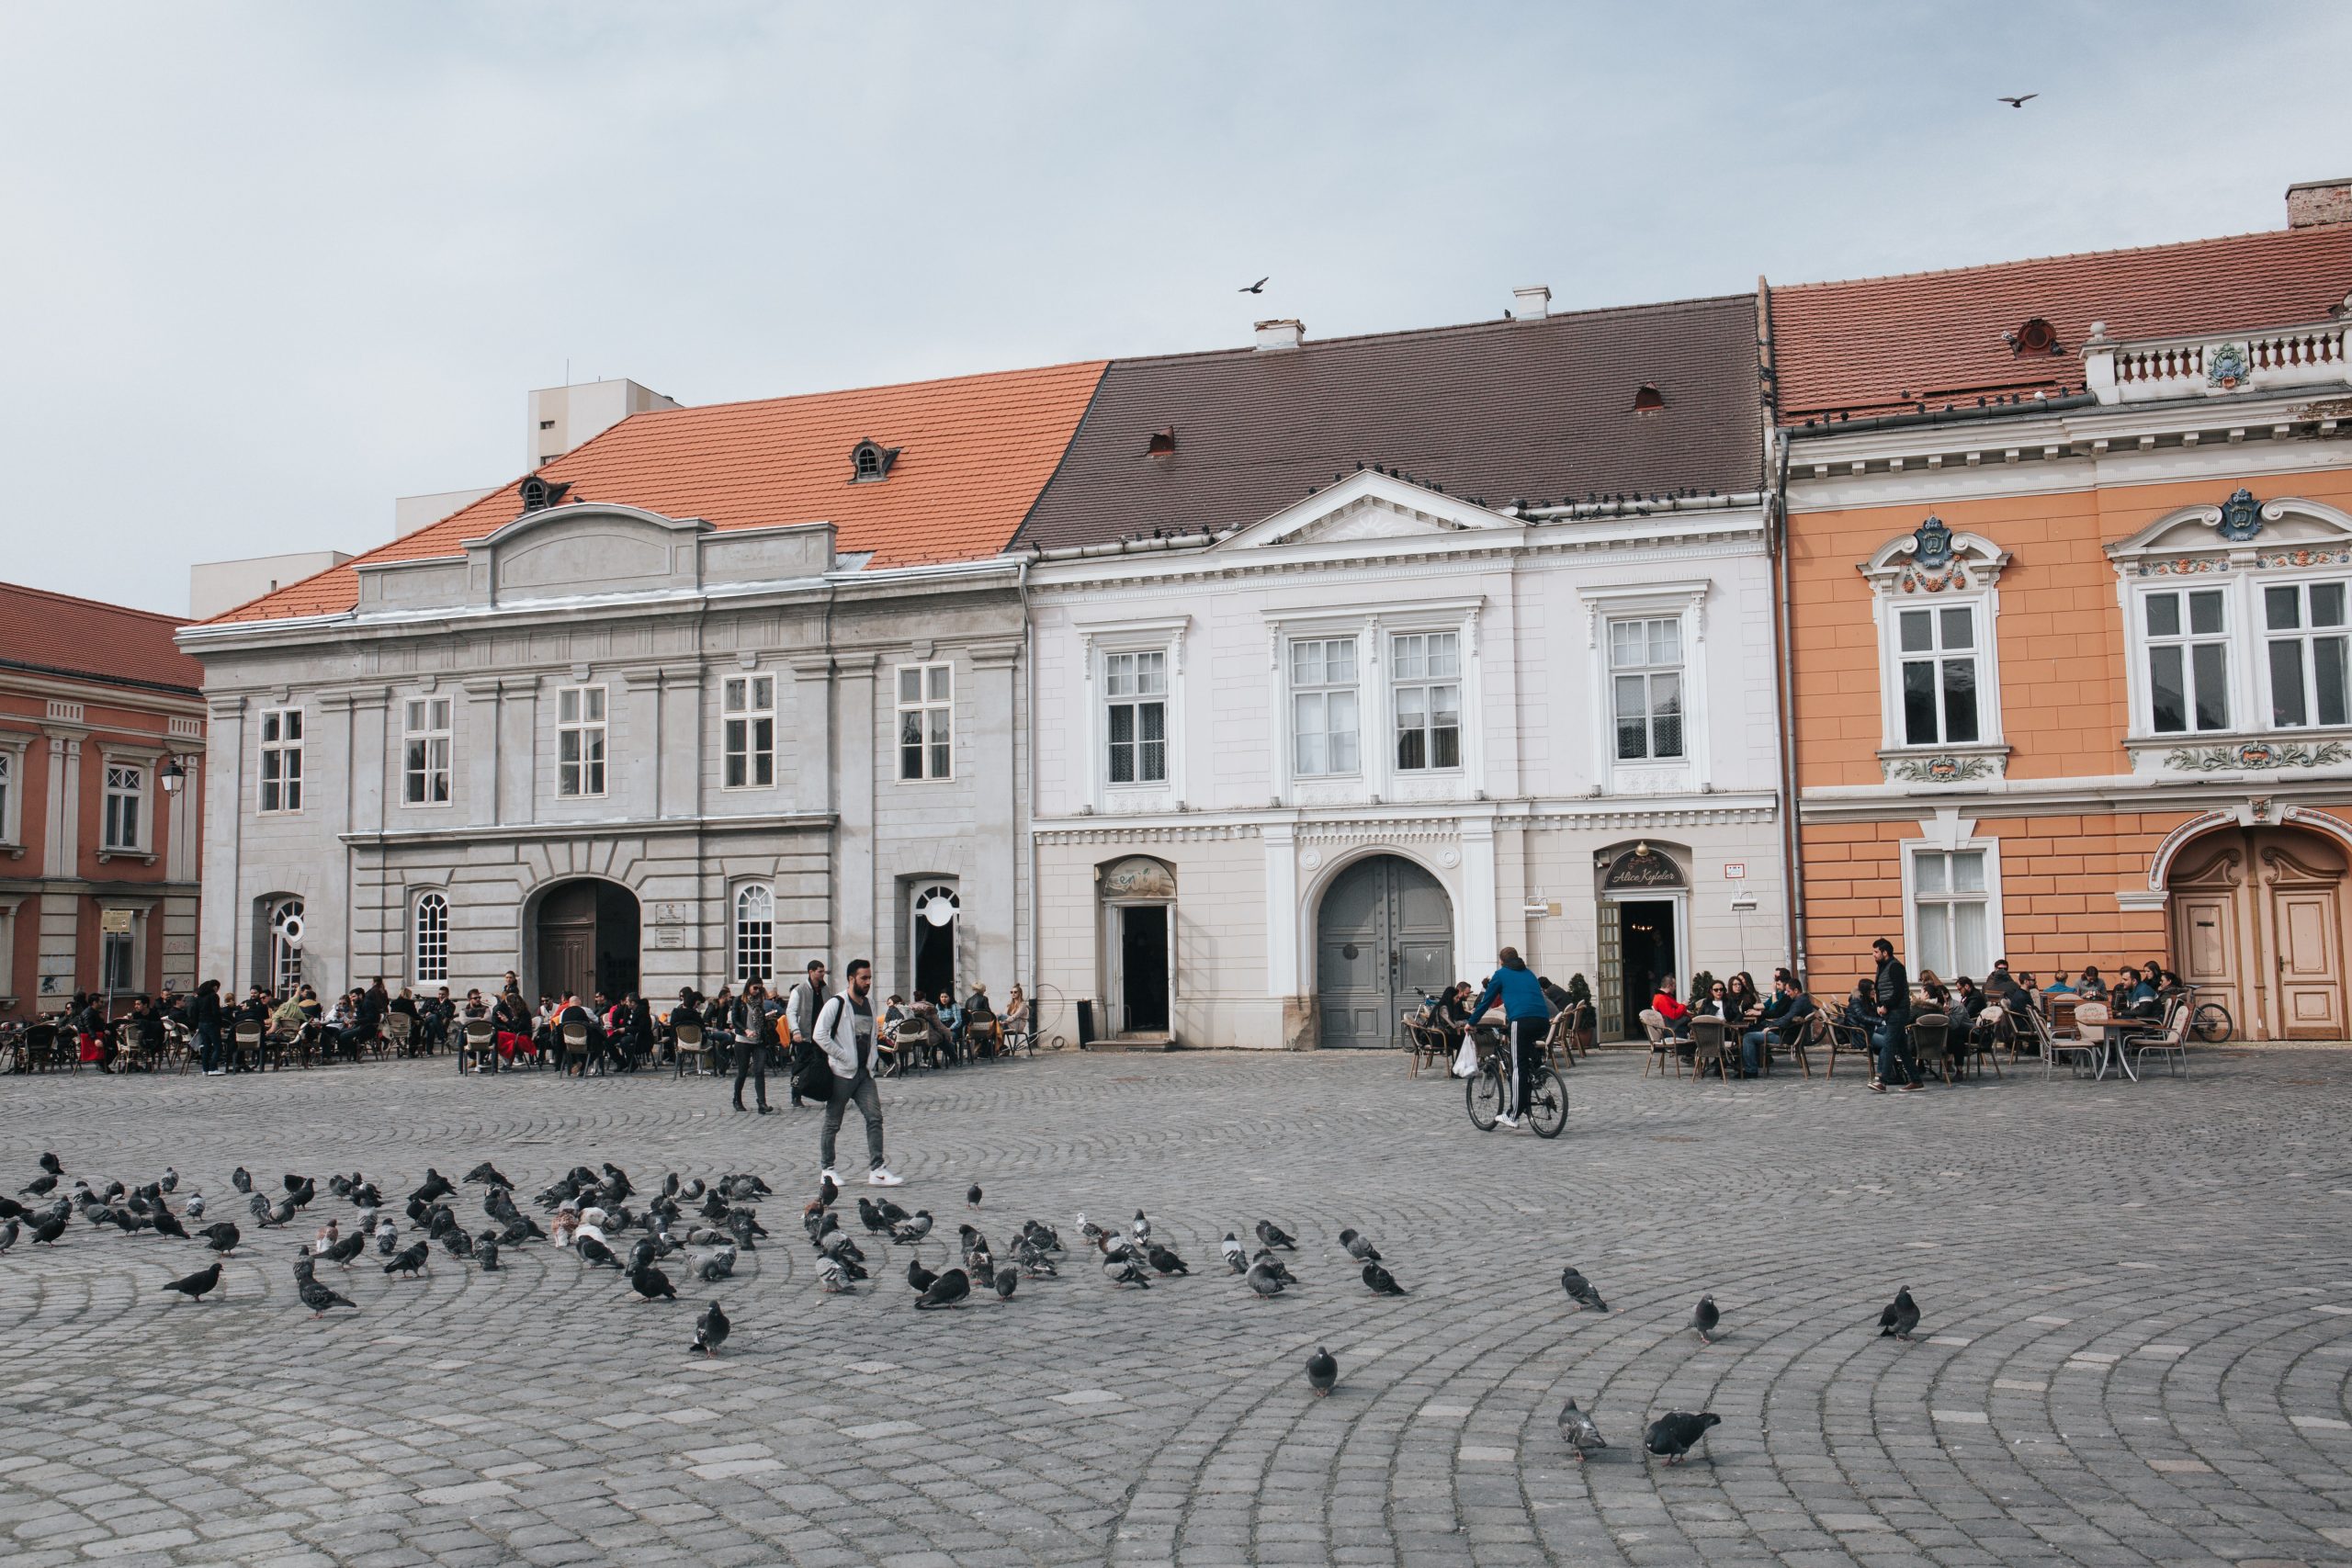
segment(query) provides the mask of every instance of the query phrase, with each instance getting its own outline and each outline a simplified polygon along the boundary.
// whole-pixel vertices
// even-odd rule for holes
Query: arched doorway
[[[2291,829],[2226,828],[2193,840],[2177,854],[2167,875],[2173,948],[2182,979],[2228,1006],[2241,1032],[2255,1039],[2338,1039],[2346,1034],[2343,915],[2346,859],[2341,847],[2315,833]]]
[[[956,953],[960,903],[956,886],[944,882],[922,886],[910,900],[910,955],[914,996],[936,1000],[943,993],[958,998]]]
[[[1607,1038],[1639,1040],[1645,1036],[1639,1014],[1648,1008],[1660,982],[1684,975],[1689,880],[1679,855],[1644,840],[1599,856],[1598,993],[1596,1014]]]
[[[1434,995],[1454,979],[1451,899],[1432,874],[1402,857],[1378,854],[1346,867],[1329,885],[1318,907],[1316,947],[1319,1044],[1325,1047],[1379,1047],[1397,1043],[1400,1013],[1419,1003],[1420,992]]]
[[[613,999],[637,990],[639,984],[639,905],[634,894],[618,884],[586,878],[555,884],[537,899],[531,922],[537,988],[543,994],[559,997],[569,990],[585,999],[599,992]]]
[[[1170,1032],[1176,884],[1173,869],[1159,860],[1140,856],[1126,858],[1097,871],[1105,935],[1107,996],[1114,1032],[1127,1035],[1161,1035]]]

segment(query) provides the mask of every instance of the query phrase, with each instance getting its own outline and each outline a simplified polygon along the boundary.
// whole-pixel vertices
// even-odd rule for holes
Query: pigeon
[[[819,1279],[821,1287],[826,1293],[854,1292],[854,1287],[848,1275],[847,1269],[853,1267],[837,1258],[827,1257],[819,1265]]]
[[[1579,1311],[1589,1307],[1604,1314],[1610,1310],[1598,1290],[1572,1265],[1562,1269],[1561,1284],[1564,1291],[1576,1303]]]
[[[2025,104],[2040,96],[2038,92],[2014,96],[1999,96],[1996,100],[2015,109],[2021,109]]]
[[[639,1239],[631,1248],[627,1267],[632,1272],[652,1262],[657,1250],[656,1245],[650,1237]]]
[[[167,1210],[158,1207],[152,1217],[153,1228],[160,1234],[178,1239],[189,1239],[188,1235],[180,1220]]]
[[[1260,1297],[1272,1297],[1279,1294],[1284,1288],[1284,1282],[1279,1274],[1264,1260],[1252,1266],[1246,1276],[1246,1282]]]
[[[933,1228],[933,1219],[927,1211],[919,1210],[911,1216],[892,1225],[893,1239],[902,1244],[911,1245],[922,1240]]]
[[[961,1269],[952,1269],[936,1278],[916,1301],[917,1310],[929,1310],[955,1305],[969,1296],[971,1288],[969,1276]]]
[[[1650,1454],[1665,1458],[1669,1465],[1680,1462],[1693,1446],[1702,1441],[1709,1428],[1720,1423],[1720,1417],[1712,1412],[1695,1413],[1676,1411],[1668,1413],[1650,1424],[1645,1435],[1645,1447]]]
[[[1720,1314],[1712,1295],[1702,1295],[1694,1311],[1691,1325],[1702,1344],[1713,1344],[1712,1336],[1720,1320]]]
[[[1269,1248],[1286,1250],[1295,1250],[1295,1239],[1268,1221],[1261,1220],[1256,1226],[1256,1234],[1262,1246]]]
[[[388,1276],[403,1275],[413,1278],[421,1270],[428,1268],[429,1246],[425,1241],[419,1241],[395,1256],[383,1265],[383,1270]]]
[[[236,1190],[242,1193],[251,1193],[253,1190],[251,1175],[245,1168],[239,1166],[232,1171],[232,1184]]]
[[[1263,1267],[1285,1286],[1293,1286],[1301,1283],[1281,1258],[1269,1250],[1262,1249],[1251,1259],[1253,1267]]]
[[[18,1238],[20,1230],[18,1222],[12,1218],[0,1224],[0,1254],[4,1254],[13,1247]]]
[[[221,1221],[205,1228],[199,1234],[207,1238],[207,1245],[217,1254],[227,1255],[232,1253],[241,1239],[239,1228],[232,1223]]]
[[[501,1174],[492,1161],[484,1160],[469,1170],[462,1179],[466,1184],[486,1183],[498,1190],[511,1189],[514,1184]]]
[[[976,1182],[967,1187],[967,1209],[978,1210],[981,1205],[983,1194],[981,1187]]]
[[[179,1185],[180,1179],[175,1169],[168,1165],[158,1185],[160,1191],[166,1193],[175,1192]]]
[[[877,1211],[888,1224],[894,1226],[911,1218],[908,1212],[893,1201],[886,1199],[877,1201]]]
[[[594,1236],[582,1235],[576,1239],[575,1250],[588,1265],[610,1267],[617,1269],[622,1266],[607,1246]]]
[[[888,1223],[870,1198],[861,1196],[856,1202],[861,1222],[870,1233],[882,1234],[889,1228]]]
[[[478,1242],[475,1251],[476,1259],[484,1272],[500,1271],[500,1246],[495,1238],[485,1237]]]
[[[732,1247],[716,1249],[695,1258],[691,1264],[691,1270],[696,1278],[706,1283],[716,1283],[731,1276],[737,1254]]]
[[[1596,1425],[1577,1405],[1572,1397],[1566,1402],[1559,1415],[1558,1423],[1561,1435],[1581,1464],[1589,1454],[1608,1447]]]
[[[364,1233],[356,1231],[326,1247],[319,1256],[345,1269],[365,1249],[367,1238]]]
[[[1040,1221],[1033,1219],[1023,1224],[1023,1234],[1041,1250],[1050,1252],[1059,1252],[1063,1250],[1057,1233],[1048,1225]]]
[[[199,1191],[192,1191],[185,1205],[185,1216],[189,1219],[200,1219],[203,1215],[206,1205],[205,1196]]]
[[[387,1217],[380,1221],[375,1232],[379,1255],[389,1258],[399,1249],[397,1224]]]
[[[460,1259],[469,1258],[473,1256],[474,1246],[472,1237],[460,1228],[453,1228],[440,1235],[441,1243],[450,1255]]]
[[[1340,1231],[1338,1239],[1350,1255],[1358,1261],[1382,1262],[1382,1255],[1370,1239],[1352,1228]]]
[[[995,1273],[992,1283],[997,1295],[1001,1301],[1009,1301],[1014,1293],[1020,1276],[1017,1270],[1009,1268]]]
[[[1380,1263],[1368,1261],[1364,1264],[1362,1276],[1364,1284],[1376,1294],[1387,1296],[1400,1296],[1408,1293]]]
[[[1101,1227],[1088,1221],[1081,1211],[1077,1216],[1077,1227],[1082,1239],[1091,1243],[1098,1243],[1105,1234]]]
[[[1143,1210],[1139,1208],[1135,1214],[1132,1225],[1132,1232],[1136,1242],[1139,1247],[1148,1247],[1151,1231],[1150,1223]]]
[[[424,1180],[411,1195],[412,1201],[429,1203],[439,1198],[453,1194],[457,1189],[434,1168],[428,1166]]]
[[[1880,1337],[1892,1337],[1909,1343],[1920,1318],[1919,1311],[1906,1286],[1899,1288],[1896,1297],[1883,1310],[1879,1319]]]
[[[1234,1233],[1227,1232],[1221,1242],[1221,1256],[1231,1272],[1238,1274],[1245,1274],[1249,1267],[1244,1249]]]
[[[639,1297],[644,1300],[663,1299],[675,1301],[676,1293],[672,1282],[662,1270],[648,1263],[629,1274],[629,1282]]]
[[[696,1322],[696,1336],[691,1349],[708,1357],[714,1356],[729,1336],[732,1326],[718,1302],[713,1300]]]
[[[1255,295],[1262,293],[1264,287],[1270,280],[1270,274],[1250,285],[1240,288],[1238,292]]]
[[[320,1317],[331,1307],[343,1307],[356,1310],[356,1303],[328,1288],[312,1278],[305,1277],[298,1280],[298,1290],[302,1304],[311,1309],[313,1320]]]
[[[1150,1282],[1145,1269],[1125,1248],[1114,1250],[1108,1243],[1108,1237],[1098,1237],[1097,1245],[1103,1256],[1102,1269],[1105,1278],[1117,1286],[1132,1284],[1148,1289]]]
[[[54,1173],[46,1173],[18,1190],[20,1193],[29,1193],[39,1196],[46,1196],[54,1190],[60,1178]]]
[[[1319,1346],[1306,1362],[1306,1375],[1310,1387],[1317,1397],[1327,1396],[1335,1386],[1339,1371],[1338,1363],[1326,1348]]]
[[[839,1198],[840,1190],[838,1183],[830,1176],[821,1176],[818,1199],[821,1207],[830,1209]]]
[[[62,1168],[58,1156],[52,1152],[45,1151],[39,1158],[38,1163],[42,1170],[52,1176],[62,1176]]]
[[[35,1243],[51,1247],[64,1233],[67,1222],[64,1215],[57,1214],[52,1217],[36,1222],[31,1235]]]
[[[164,1288],[180,1293],[192,1301],[200,1299],[218,1285],[222,1272],[222,1265],[217,1259],[206,1269],[170,1282]]]
[[[1057,1269],[1048,1255],[1035,1244],[1028,1235],[1024,1235],[1015,1242],[1014,1257],[1023,1272],[1034,1278],[1052,1278],[1057,1276]]]
[[[1146,1250],[1146,1256],[1154,1269],[1162,1275],[1184,1275],[1189,1273],[1189,1269],[1182,1258],[1170,1248],[1161,1246],[1150,1246]]]

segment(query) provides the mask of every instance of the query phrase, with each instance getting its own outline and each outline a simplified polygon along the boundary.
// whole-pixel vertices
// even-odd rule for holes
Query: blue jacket
[[[1483,1016],[1499,997],[1504,1004],[1507,1021],[1526,1019],[1547,1021],[1553,1011],[1543,995],[1535,976],[1525,967],[1514,968],[1505,965],[1494,973],[1472,1012],[1474,1018]]]

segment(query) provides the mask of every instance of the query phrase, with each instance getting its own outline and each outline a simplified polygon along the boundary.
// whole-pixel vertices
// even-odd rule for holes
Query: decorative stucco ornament
[[[2225,343],[2210,347],[2206,355],[2207,376],[2210,384],[2225,391],[2234,390],[2250,379],[2252,368],[2247,345],[2241,343]]]
[[[2220,508],[2221,515],[2217,529],[2222,538],[2234,543],[2248,542],[2262,531],[2263,524],[2260,514],[2260,504],[2246,488],[2239,488]]]

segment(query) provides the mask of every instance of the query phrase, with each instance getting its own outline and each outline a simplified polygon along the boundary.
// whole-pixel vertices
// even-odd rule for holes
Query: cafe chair
[[[1724,1019],[1708,1016],[1695,1016],[1689,1021],[1692,1047],[1692,1081],[1695,1086],[1711,1066],[1722,1081],[1728,1082],[1724,1046],[1727,1025]]]
[[[1646,1077],[1654,1066],[1660,1076],[1664,1076],[1667,1061],[1672,1060],[1678,1079],[1682,1074],[1682,1066],[1680,1057],[1662,1015],[1653,1009],[1644,1009],[1639,1017],[1648,1041],[1651,1054],[1640,1076]]]

